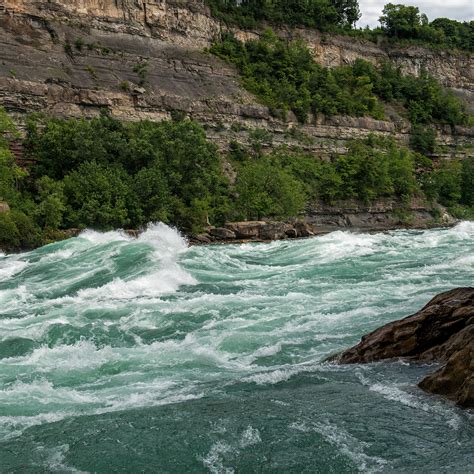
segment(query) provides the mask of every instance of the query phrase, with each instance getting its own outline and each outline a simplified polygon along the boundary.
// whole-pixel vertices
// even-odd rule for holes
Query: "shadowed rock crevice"
[[[396,358],[402,358],[423,362],[440,362],[445,365],[422,380],[419,385],[422,389],[432,393],[443,395],[464,407],[474,407],[474,288],[459,288],[441,294],[432,299],[425,307],[418,312],[401,320],[390,323],[363,337],[359,344],[332,358],[333,361],[344,364],[367,363]]]

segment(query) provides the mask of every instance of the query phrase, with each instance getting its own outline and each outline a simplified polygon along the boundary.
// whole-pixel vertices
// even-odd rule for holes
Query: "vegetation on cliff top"
[[[332,29],[336,27],[345,28],[351,28],[361,16],[357,0],[206,0],[214,16],[228,23],[248,28],[256,27],[260,22],[268,22],[272,24],[283,24],[293,26],[304,26],[316,28],[323,31]]]
[[[207,140],[202,127],[190,121],[122,123],[105,114],[91,120],[75,119],[65,120],[38,116],[30,118],[25,143],[28,150],[39,162],[28,171],[18,167],[8,148],[8,141],[15,136],[14,124],[0,108],[0,137],[5,137],[0,143],[0,201],[7,201],[12,211],[0,213],[0,248],[8,250],[33,247],[60,237],[61,229],[90,227],[105,230],[115,228],[137,228],[151,221],[163,221],[176,226],[186,232],[198,232],[209,222],[216,225],[232,219],[285,218],[298,216],[308,202],[319,200],[333,202],[340,199],[353,198],[367,202],[386,196],[398,197],[402,203],[415,195],[426,195],[431,199],[450,206],[474,206],[474,160],[447,162],[435,170],[430,160],[417,153],[396,146],[394,141],[370,137],[366,140],[352,142],[346,155],[334,156],[326,162],[313,155],[282,147],[264,153],[255,132],[253,146],[246,148],[233,142],[227,157],[237,172],[236,183],[231,185],[223,172],[222,157],[215,146]]]
[[[386,5],[379,20],[381,26],[374,29],[356,29],[355,25],[360,17],[358,0],[206,0],[213,15],[228,24],[244,28],[258,28],[263,24],[272,25],[301,26],[315,28],[323,32],[332,32],[355,35],[374,41],[384,40],[393,43],[415,43],[434,47],[451,48],[474,51],[474,22],[461,22],[445,18],[439,18],[430,22],[425,14],[421,13],[418,7],[390,3]]]
[[[286,115],[289,110],[293,111],[301,122],[305,122],[309,113],[329,115],[343,114],[354,116],[370,116],[380,119],[384,117],[383,101],[397,103],[405,108],[407,117],[413,125],[436,123],[458,125],[468,123],[468,117],[460,101],[450,92],[445,89],[433,78],[423,72],[418,76],[404,75],[390,63],[382,63],[379,68],[366,61],[358,59],[351,65],[345,65],[329,69],[321,66],[314,61],[308,47],[301,41],[286,41],[276,36],[271,30],[267,30],[261,38],[243,43],[227,33],[210,48],[212,53],[236,65],[241,75],[245,87],[260,98],[276,114]]]

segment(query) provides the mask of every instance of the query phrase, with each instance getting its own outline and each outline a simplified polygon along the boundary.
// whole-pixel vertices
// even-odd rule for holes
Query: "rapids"
[[[326,357],[357,342],[368,331],[420,309],[432,296],[450,288],[473,285],[474,255],[474,222],[464,222],[450,229],[363,234],[336,232],[317,238],[259,244],[191,246],[174,230],[162,224],[152,225],[136,240],[120,232],[99,233],[87,230],[75,238],[25,253],[0,256],[0,472],[335,472],[469,472],[474,470],[474,415],[417,389],[416,382],[431,368],[399,362],[361,366],[335,366],[323,362]]]

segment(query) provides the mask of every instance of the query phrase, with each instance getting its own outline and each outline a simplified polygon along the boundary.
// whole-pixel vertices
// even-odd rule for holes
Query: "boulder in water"
[[[474,288],[459,288],[441,294],[432,299],[427,305],[418,312],[401,320],[390,323],[363,337],[359,344],[330,359],[339,363],[366,363],[396,358],[402,358],[419,361],[436,361],[444,363],[441,368],[421,381],[419,386],[429,392],[443,395],[464,407],[474,407]]]

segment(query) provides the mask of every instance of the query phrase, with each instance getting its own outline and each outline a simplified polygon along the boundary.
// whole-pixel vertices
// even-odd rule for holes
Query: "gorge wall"
[[[408,143],[410,124],[388,106],[386,120],[346,117],[314,117],[302,127],[290,113],[285,122],[272,117],[269,110],[241,87],[238,76],[233,67],[204,51],[225,27],[212,17],[203,0],[3,0],[0,6],[0,103],[9,111],[21,116],[27,112],[41,111],[60,116],[92,116],[105,106],[116,117],[126,120],[152,119],[159,120],[170,117],[171,113],[179,111],[200,122],[206,127],[208,136],[224,148],[231,139],[246,142],[249,130],[262,126],[273,132],[274,144],[294,142],[305,148],[324,154],[344,151],[347,139],[365,136],[370,133],[394,134],[401,143]],[[351,62],[359,57],[375,62],[385,58],[393,61],[409,73],[418,73],[423,67],[462,97],[474,108],[474,69],[471,55],[444,51],[436,52],[418,47],[402,48],[385,48],[369,42],[347,37],[322,35],[313,30],[279,30],[282,35],[304,37],[318,63],[329,67]],[[472,153],[473,129],[441,127],[437,130],[441,156],[462,156]],[[233,31],[239,38],[255,37],[259,32]]]

